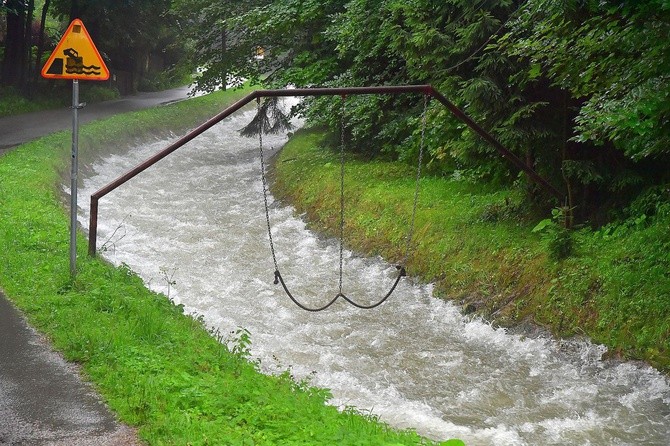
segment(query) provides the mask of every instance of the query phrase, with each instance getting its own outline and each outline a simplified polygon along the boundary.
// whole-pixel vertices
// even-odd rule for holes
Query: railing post
[[[90,257],[95,257],[97,249],[97,233],[98,211],[98,202],[99,200],[96,196],[92,195],[90,205],[89,230],[89,236],[88,253]]]

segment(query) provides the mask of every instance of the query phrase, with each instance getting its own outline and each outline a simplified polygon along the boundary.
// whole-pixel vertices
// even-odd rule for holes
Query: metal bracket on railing
[[[249,94],[174,142],[164,149],[108,184],[91,195],[89,230],[89,256],[96,256],[98,209],[98,200],[153,165],[204,132],[257,98],[274,97],[315,96],[338,96],[380,94],[388,94],[392,95],[411,93],[429,95],[436,99],[441,103],[454,115],[495,148],[499,154],[525,173],[536,183],[560,202],[564,200],[564,195],[533,169],[521,160],[440,93],[430,85],[411,85],[407,86],[350,87],[340,88],[312,88],[272,90],[257,90]]]

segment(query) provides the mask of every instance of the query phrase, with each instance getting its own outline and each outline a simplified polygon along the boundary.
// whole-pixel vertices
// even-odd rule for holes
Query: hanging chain
[[[275,269],[275,285],[277,282],[277,274],[279,270],[271,230],[271,226],[269,214],[268,198],[267,196],[268,192],[267,179],[265,173],[265,166],[263,148],[262,126],[259,126],[258,134],[259,136],[259,149],[261,165],[261,172],[263,193],[264,205],[267,228],[271,251]],[[257,98],[257,112],[260,116],[261,111],[260,98]]]
[[[345,214],[345,210],[344,206],[345,202],[344,189],[345,161],[345,128],[346,96],[343,95],[341,100],[340,133],[340,225],[339,229],[340,233],[339,260],[339,294],[342,294],[343,284],[343,261]]]
[[[415,191],[413,205],[406,242],[405,254],[401,265],[405,265],[409,256],[414,229],[417,206],[420,186],[421,172],[425,141],[425,133],[427,122],[427,109],[430,96],[425,94],[424,97],[423,109],[421,126],[420,147],[417,169]]]
[[[425,135],[429,95],[424,95],[421,135],[413,206],[406,243],[406,251],[402,264],[398,266],[398,274],[394,283],[386,295],[376,302],[369,305],[360,304],[343,294],[344,233],[345,221],[345,198],[344,194],[345,172],[345,126],[346,96],[342,95],[340,123],[340,220],[339,229],[340,233],[339,254],[339,293],[327,303],[319,307],[309,307],[301,303],[291,294],[279,271],[271,229],[268,200],[268,189],[267,178],[265,174],[265,165],[263,147],[262,129],[259,129],[259,150],[261,162],[261,172],[265,213],[270,246],[275,269],[275,284],[281,284],[289,298],[302,309],[313,312],[322,311],[328,308],[341,298],[356,307],[363,309],[370,309],[379,306],[389,298],[396,288],[401,278],[406,275],[404,265],[408,258],[413,234],[417,207],[425,141]],[[260,98],[257,98],[257,113],[261,113]]]

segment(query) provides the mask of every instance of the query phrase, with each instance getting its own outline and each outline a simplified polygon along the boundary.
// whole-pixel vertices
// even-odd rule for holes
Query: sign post
[[[109,71],[81,20],[75,19],[71,23],[44,66],[41,73],[44,78],[67,79],[72,79],[72,109],[73,113],[72,128],[72,146],[70,204],[70,273],[73,278],[76,274],[76,243],[77,209],[78,147],[79,117],[78,112],[84,105],[79,102],[79,80],[107,80],[109,76]]]
[[[72,98],[72,107],[73,113],[72,130],[71,169],[71,189],[70,229],[70,272],[73,278],[76,274],[76,241],[77,211],[78,207],[77,202],[78,174],[78,132],[79,128],[78,115],[78,111],[82,106],[79,102],[79,80],[75,79],[72,82],[73,89]]]

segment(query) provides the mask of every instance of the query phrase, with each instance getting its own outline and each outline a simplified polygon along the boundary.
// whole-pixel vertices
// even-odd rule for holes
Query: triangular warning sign
[[[65,33],[42,69],[41,74],[44,78],[90,80],[107,80],[109,76],[109,71],[80,19],[75,19],[71,23]]]

